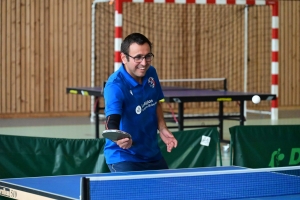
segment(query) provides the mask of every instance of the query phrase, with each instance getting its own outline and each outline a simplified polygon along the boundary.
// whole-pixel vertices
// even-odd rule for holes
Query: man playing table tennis
[[[160,102],[164,97],[155,68],[151,66],[151,62],[154,57],[152,53],[152,44],[145,36],[139,33],[132,33],[125,38],[121,45],[121,54],[122,64],[119,69],[111,75],[107,81],[104,89],[106,124],[106,129],[116,129],[124,131],[130,134],[132,138],[125,138],[117,141],[113,141],[106,139],[104,154],[109,168],[111,172],[169,169],[160,151],[157,138],[157,130],[159,130],[159,134],[163,142],[166,144],[168,153],[177,146],[177,141],[173,135],[168,129],[164,120],[162,108]]]

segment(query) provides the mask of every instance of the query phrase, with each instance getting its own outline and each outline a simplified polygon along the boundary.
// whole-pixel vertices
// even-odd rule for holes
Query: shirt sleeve
[[[160,102],[164,102],[164,96],[162,88],[158,77],[156,69],[153,67],[154,71],[155,78],[156,82],[156,88],[158,95],[158,101]]]
[[[122,107],[124,96],[122,91],[118,85],[112,82],[107,82],[104,89],[105,110],[105,115],[108,116],[113,114],[117,114],[121,115],[122,113]]]

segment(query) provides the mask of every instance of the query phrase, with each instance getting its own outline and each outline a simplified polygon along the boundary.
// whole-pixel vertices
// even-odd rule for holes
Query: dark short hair
[[[131,44],[136,43],[140,45],[142,45],[146,43],[150,46],[150,52],[152,49],[152,44],[147,37],[140,33],[133,33],[129,35],[123,40],[123,41],[121,45],[121,52],[125,54],[129,54],[129,48]]]

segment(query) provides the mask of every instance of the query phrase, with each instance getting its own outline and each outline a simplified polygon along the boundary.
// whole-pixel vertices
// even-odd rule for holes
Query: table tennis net
[[[290,167],[254,169],[223,170],[198,172],[196,171],[180,173],[153,173],[146,175],[137,173],[133,175],[128,175],[97,177],[88,179],[89,184],[88,199],[104,199],[108,197],[111,199],[141,199],[231,199],[252,198],[282,196],[287,195],[291,196],[300,195],[300,166],[296,167]]]
[[[165,89],[172,90],[176,90],[179,88],[199,89],[219,90],[227,90],[227,82],[226,78],[200,78],[196,79],[168,79],[160,80],[160,82],[161,86]]]

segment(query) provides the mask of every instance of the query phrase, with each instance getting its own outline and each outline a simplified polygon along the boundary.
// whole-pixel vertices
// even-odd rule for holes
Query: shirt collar
[[[139,83],[127,72],[123,63],[122,64],[120,67],[120,71],[125,78],[128,83],[132,86],[135,87],[139,85]],[[147,83],[147,75],[148,71],[147,71],[143,79],[143,83],[142,83],[144,86],[146,80]]]

